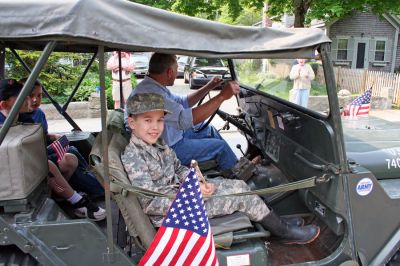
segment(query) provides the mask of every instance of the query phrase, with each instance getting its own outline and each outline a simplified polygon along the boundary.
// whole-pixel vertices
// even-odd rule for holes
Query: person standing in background
[[[291,70],[290,75],[290,79],[294,81],[293,88],[290,92],[289,100],[295,103],[304,107],[308,107],[308,100],[310,92],[311,86],[311,82],[315,77],[314,72],[309,64],[305,64],[306,59],[297,59],[298,64],[294,65]]]
[[[114,108],[117,109],[121,107],[120,82],[119,63],[118,52],[114,51],[112,56],[110,58],[107,63],[107,69],[112,71],[112,94],[114,102]],[[132,90],[131,77],[130,78],[131,73],[134,69],[133,58],[129,52],[121,52],[121,67],[122,71],[121,75],[122,79],[123,99],[125,103],[130,94]]]

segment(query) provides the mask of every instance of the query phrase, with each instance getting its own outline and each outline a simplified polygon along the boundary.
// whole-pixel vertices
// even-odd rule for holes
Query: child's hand
[[[203,195],[204,196],[211,196],[215,191],[215,185],[213,183],[209,183],[205,184],[204,183],[200,183],[200,188]]]
[[[62,137],[62,135],[58,134],[48,134],[48,136],[51,142],[53,142],[58,139]]]

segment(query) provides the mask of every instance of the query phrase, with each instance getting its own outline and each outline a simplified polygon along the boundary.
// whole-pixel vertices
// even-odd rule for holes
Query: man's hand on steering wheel
[[[240,90],[240,88],[239,84],[235,81],[231,80],[232,81],[228,81],[224,86],[220,94],[223,98],[225,100],[231,99],[230,98],[234,95],[235,95],[239,94]]]
[[[219,94],[219,96],[221,96],[224,101],[230,99],[233,95],[237,95],[240,91],[240,87],[238,83],[235,81],[228,81],[224,86],[222,90]],[[199,125],[194,130],[194,132],[199,132],[205,129],[210,123],[219,109],[219,107],[208,119]],[[203,96],[203,99],[199,101],[199,105],[201,104],[204,98]]]
[[[205,86],[206,86],[208,91],[212,90],[219,86],[223,83],[224,80],[222,78],[215,76],[209,81],[208,82]]]

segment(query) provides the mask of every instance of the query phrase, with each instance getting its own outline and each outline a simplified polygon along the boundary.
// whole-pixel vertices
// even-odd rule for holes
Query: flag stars
[[[207,217],[204,211],[204,202],[202,205],[202,197],[200,193],[199,183],[197,178],[192,178],[192,175],[188,175],[189,182],[184,183],[179,190],[173,203],[165,219],[163,224],[168,227],[173,227],[183,229],[191,230],[198,234],[202,235],[207,234],[209,225]]]

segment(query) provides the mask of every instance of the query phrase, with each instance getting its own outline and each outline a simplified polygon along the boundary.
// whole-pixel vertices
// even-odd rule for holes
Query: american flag
[[[69,142],[66,136],[64,135],[52,143],[47,147],[48,151],[57,153],[56,154],[59,162],[62,159],[69,148]]]
[[[343,116],[355,117],[358,116],[365,116],[369,114],[372,92],[372,87],[366,91],[355,99],[348,105],[343,113]]]
[[[191,169],[183,184],[181,186],[168,212],[147,251],[140,261],[139,265],[219,265],[216,254],[215,247],[207,215],[201,193],[197,175],[194,169]]]

